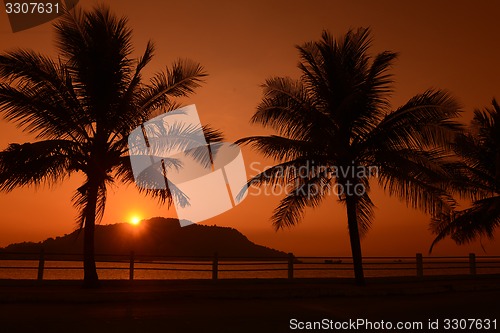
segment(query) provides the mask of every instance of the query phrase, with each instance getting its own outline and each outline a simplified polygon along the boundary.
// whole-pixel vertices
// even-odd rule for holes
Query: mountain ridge
[[[108,225],[97,225],[95,232],[95,254],[100,255],[126,255],[133,251],[139,255],[150,256],[187,256],[200,257],[213,256],[215,252],[222,257],[285,257],[286,253],[278,250],[253,243],[244,235],[236,229],[229,227],[210,226],[197,224],[181,227],[178,220],[171,218],[155,217],[143,221],[136,226],[125,223],[119,223]],[[0,253],[12,252],[19,253],[39,253],[42,247],[45,253],[78,255],[82,253],[83,247],[83,232],[77,230],[72,233],[38,242],[24,242],[11,244],[0,249]]]

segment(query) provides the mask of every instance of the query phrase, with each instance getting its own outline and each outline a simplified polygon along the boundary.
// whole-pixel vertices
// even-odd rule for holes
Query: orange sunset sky
[[[500,1],[471,1],[332,1],[304,0],[272,1],[209,1],[122,0],[106,1],[114,12],[127,16],[134,31],[133,40],[138,56],[149,38],[156,42],[156,56],[146,70],[146,77],[170,64],[176,58],[190,58],[201,63],[209,74],[205,85],[183,103],[196,105],[202,121],[222,130],[228,142],[250,135],[266,133],[259,127],[250,125],[249,120],[261,98],[260,84],[271,75],[298,77],[296,66],[299,57],[293,45],[320,38],[322,29],[327,29],[336,36],[343,34],[350,28],[370,25],[374,38],[372,52],[389,50],[401,53],[393,69],[396,82],[392,103],[395,108],[415,94],[432,87],[447,89],[461,101],[465,112],[462,122],[469,122],[473,108],[489,106],[493,96],[500,99],[500,50],[498,17]],[[256,196],[253,190],[244,202],[232,210],[202,223],[234,227],[257,243],[300,255],[350,255],[345,209],[331,197],[320,209],[308,210],[304,222],[292,229],[275,232],[268,220],[280,197],[262,195]],[[62,184],[51,187],[17,189],[11,193],[0,193],[0,246],[23,241],[39,241],[49,237],[66,234],[74,230],[76,213],[69,199],[82,180],[77,176]],[[433,238],[428,229],[429,217],[384,194],[373,185],[373,199],[377,207],[373,227],[362,243],[364,256],[426,254]],[[139,194],[132,185],[127,188],[117,185],[110,189],[103,225],[129,221],[135,215],[145,218],[157,216],[175,216],[175,211]],[[29,48],[55,56],[52,26],[48,24],[13,34],[3,7],[0,13],[0,51],[16,48]],[[473,252],[484,254],[480,243],[458,246],[447,240],[437,246],[432,255],[463,255]],[[0,149],[4,149],[8,143],[22,143],[33,139],[23,134],[13,125],[0,119]],[[260,169],[269,164],[247,148],[243,148],[246,165],[254,162]],[[489,255],[500,255],[500,243],[483,239],[482,244]],[[79,5],[87,8],[99,2],[89,0],[81,0]],[[249,177],[256,173],[248,168]]]

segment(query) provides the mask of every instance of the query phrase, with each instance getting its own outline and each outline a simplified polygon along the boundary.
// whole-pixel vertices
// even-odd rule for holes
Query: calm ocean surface
[[[134,279],[210,279],[212,275],[212,263],[205,261],[201,262],[135,262]],[[219,263],[219,278],[286,278],[288,274],[286,262],[253,262],[225,261]],[[353,277],[351,261],[333,262],[304,262],[294,264],[294,277],[305,278]],[[415,261],[393,260],[379,261],[377,263],[368,261],[364,263],[366,277],[389,276],[416,276]],[[49,280],[74,280],[83,279],[83,265],[81,261],[46,261],[43,278]],[[38,260],[0,260],[0,279],[37,279]],[[469,263],[462,259],[443,262],[432,262],[424,263],[424,275],[470,274]],[[97,262],[98,272],[101,279],[129,279],[129,262]],[[477,263],[477,274],[500,274],[500,261]]]

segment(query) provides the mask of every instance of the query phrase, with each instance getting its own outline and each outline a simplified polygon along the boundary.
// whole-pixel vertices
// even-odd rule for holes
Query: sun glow
[[[140,217],[136,216],[132,216],[129,222],[131,224],[135,226],[139,225],[141,221]]]

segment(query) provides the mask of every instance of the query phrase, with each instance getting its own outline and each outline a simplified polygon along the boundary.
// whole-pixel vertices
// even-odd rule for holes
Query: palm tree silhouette
[[[430,227],[436,236],[430,250],[441,240],[449,236],[458,244],[464,244],[485,236],[492,239],[496,228],[500,226],[500,107],[497,101],[493,98],[492,107],[482,110],[476,110],[468,132],[464,133],[457,137],[454,149],[460,160],[455,166],[456,173],[454,187],[465,197],[473,200],[471,207],[466,209],[449,213],[442,213],[433,219]]]
[[[356,31],[350,30],[343,38],[335,39],[325,30],[320,40],[297,47],[300,55],[299,68],[302,74],[299,80],[283,77],[270,77],[263,86],[264,96],[251,120],[276,131],[277,135],[248,137],[238,140],[239,144],[249,144],[278,163],[249,180],[249,185],[272,184],[288,188],[287,194],[273,213],[272,222],[276,229],[297,225],[307,207],[317,207],[332,191],[346,205],[348,225],[356,284],[364,284],[360,237],[367,232],[373,219],[373,203],[369,197],[370,178],[377,176],[377,181],[388,194],[406,201],[409,206],[431,213],[450,208],[452,199],[437,181],[450,176],[450,172],[443,165],[449,153],[449,143],[461,126],[451,119],[459,115],[459,107],[454,99],[442,90],[429,90],[412,98],[397,110],[391,111],[389,102],[393,80],[388,71],[397,55],[392,52],[382,52],[372,59],[368,54],[371,41],[369,28],[361,28]]]
[[[99,6],[90,11],[77,10],[64,16],[55,25],[57,46],[59,58],[54,60],[31,50],[17,50],[0,55],[0,111],[4,118],[17,124],[23,131],[36,136],[37,142],[10,145],[0,153],[0,190],[8,192],[19,186],[36,185],[46,182],[53,183],[61,182],[73,174],[80,172],[85,175],[85,183],[74,193],[73,202],[79,211],[78,222],[84,233],[84,285],[90,287],[98,286],[98,282],[94,254],[94,237],[95,223],[102,219],[105,207],[107,186],[116,181],[127,183],[134,181],[128,154],[127,137],[131,130],[139,126],[156,112],[164,112],[179,107],[174,98],[188,96],[202,83],[205,73],[200,65],[188,60],[179,60],[164,71],[156,73],[149,83],[143,83],[142,71],[153,57],[154,45],[149,41],[140,59],[132,59],[131,29],[127,25],[127,18],[117,18],[107,7]],[[170,189],[144,189],[140,189],[163,202],[173,203]],[[219,137],[219,132],[205,128],[207,134],[213,141]]]

